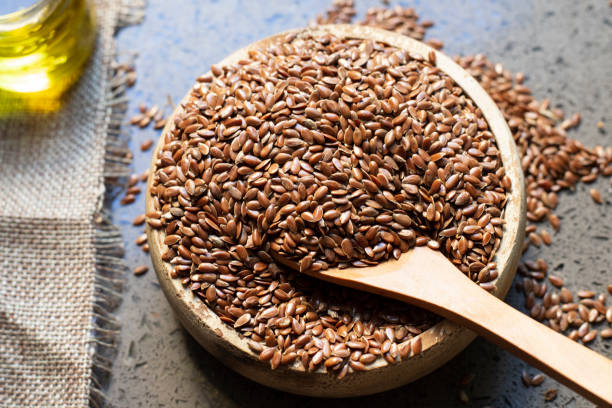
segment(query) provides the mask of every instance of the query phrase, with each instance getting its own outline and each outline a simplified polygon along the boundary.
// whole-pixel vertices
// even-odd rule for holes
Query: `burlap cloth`
[[[135,22],[142,5],[122,0],[97,0],[96,5],[99,34],[95,51],[81,79],[67,95],[65,104],[59,112],[49,115],[25,114],[0,121],[0,407],[73,407],[100,406],[104,404],[103,383],[108,376],[118,326],[110,313],[118,301],[121,279],[125,266],[121,260],[121,239],[117,229],[107,222],[102,213],[106,177],[121,177],[127,172],[118,141],[118,126],[125,108],[124,85],[110,79],[114,57],[113,35],[118,27]]]

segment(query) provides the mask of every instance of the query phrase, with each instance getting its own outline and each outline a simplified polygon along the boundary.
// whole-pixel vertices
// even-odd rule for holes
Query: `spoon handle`
[[[462,273],[442,254],[424,247],[417,247],[402,256],[399,261],[386,262],[373,268],[321,271],[316,274],[318,278],[400,300],[428,309],[476,332],[551,376],[600,406],[612,407],[612,361],[605,357],[565,337],[510,306],[481,288]]]
[[[456,298],[443,310],[439,310],[440,314],[469,328],[559,381],[600,406],[612,407],[612,360],[605,357],[553,330],[510,306],[476,285],[465,276],[465,287],[456,288],[457,294],[461,293],[461,299]],[[463,279],[463,274],[454,273]],[[442,303],[440,297],[437,302]]]

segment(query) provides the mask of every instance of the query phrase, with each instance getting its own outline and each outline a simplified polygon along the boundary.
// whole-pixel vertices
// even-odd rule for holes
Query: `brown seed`
[[[603,199],[600,192],[596,189],[591,189],[590,192],[591,197],[595,203],[600,204],[604,203],[603,202]]]
[[[352,256],[353,252],[353,248],[352,244],[350,240],[345,238],[341,243],[342,249],[347,256],[350,257]]]
[[[531,232],[528,237],[530,242],[537,247],[540,247],[541,245],[541,240],[539,236],[534,232]]]
[[[581,339],[582,338],[588,333],[589,329],[589,323],[587,322],[585,322],[581,324],[578,330],[578,335]]]
[[[138,124],[144,117],[144,115],[140,114],[133,116],[130,119],[130,124],[133,125],[138,125]]]
[[[167,235],[164,239],[164,244],[169,245],[173,245],[177,243],[181,240],[181,236],[179,235]]]
[[[157,120],[154,123],[154,129],[158,130],[164,128],[164,127],[166,124],[166,119],[162,119],[164,118]]]
[[[138,276],[141,275],[145,274],[148,270],[149,269],[148,266],[144,265],[140,265],[142,266],[138,266],[133,269],[133,274]]]
[[[135,174],[131,174],[128,180],[128,187],[131,187],[137,184],[139,180],[139,175]]]
[[[147,218],[146,223],[147,221],[147,224],[154,228],[158,228],[162,227],[163,224],[161,220],[156,218]]]
[[[134,218],[135,219],[131,222],[134,226],[138,226],[144,224],[146,218],[145,214],[141,214]]]
[[[140,246],[140,245],[144,244],[147,240],[147,236],[146,234],[142,234],[135,240],[136,244]]]
[[[135,196],[141,193],[141,189],[139,187],[135,186],[133,186],[126,190],[126,195],[133,195]]]
[[[557,396],[557,389],[555,389],[554,388],[546,391],[544,399],[548,402],[551,401],[555,400]]]
[[[589,343],[595,339],[597,335],[597,331],[596,329],[592,329],[594,330],[590,330],[587,334],[585,334],[582,338],[583,343]]]
[[[133,203],[135,200],[135,196],[131,194],[128,194],[121,199],[120,203],[121,205],[125,205]]]
[[[416,356],[416,355],[420,354],[422,347],[421,337],[416,337],[411,343],[411,348],[412,356]]]
[[[549,217],[549,221],[552,227],[557,231],[559,230],[560,226],[560,221],[558,217],[556,215],[552,214]]]
[[[268,347],[260,352],[259,356],[259,360],[262,361],[267,361],[271,360],[276,350],[274,347]]]
[[[530,376],[526,370],[523,370],[522,372],[521,379],[524,385],[528,387],[531,386],[532,377]]]
[[[234,328],[239,328],[243,326],[249,322],[251,318],[251,315],[248,313],[244,313],[236,320],[234,324]]]
[[[538,386],[542,384],[544,382],[545,378],[544,374],[536,374],[531,378],[530,385],[534,386]]]
[[[560,299],[562,303],[569,303],[573,301],[573,296],[571,292],[567,289],[562,287],[560,295]]]
[[[137,124],[140,128],[146,128],[151,121],[151,118],[148,116],[142,116],[140,120]]]
[[[141,151],[145,151],[149,150],[152,146],[154,142],[154,141],[150,139],[146,139],[148,140],[143,141],[140,146]]]
[[[548,275],[548,278],[551,283],[555,286],[557,287],[561,287],[563,286],[563,282],[562,278],[559,277],[554,275]]]
[[[603,339],[607,339],[612,338],[612,328],[608,328],[604,329],[600,332],[601,336]]]

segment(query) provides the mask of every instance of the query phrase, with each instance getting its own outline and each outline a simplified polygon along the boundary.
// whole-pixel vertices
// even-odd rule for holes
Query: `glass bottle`
[[[0,114],[17,110],[54,111],[61,105],[61,96],[78,78],[82,72],[95,44],[96,34],[93,5],[90,0],[1,0],[0,13],[7,13],[0,16]]]

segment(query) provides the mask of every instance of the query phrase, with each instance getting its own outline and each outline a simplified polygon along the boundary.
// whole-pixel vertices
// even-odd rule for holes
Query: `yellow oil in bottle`
[[[51,111],[56,110],[61,104],[61,96],[78,78],[82,72],[94,46],[96,34],[92,3],[87,0],[40,0],[36,2],[20,0],[0,0],[3,4],[0,8],[1,13],[12,7],[14,11],[8,14],[0,15],[0,113],[10,113],[18,110]]]

